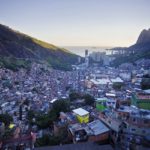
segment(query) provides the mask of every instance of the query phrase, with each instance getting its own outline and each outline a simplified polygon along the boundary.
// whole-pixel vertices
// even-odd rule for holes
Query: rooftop
[[[116,77],[118,78],[111,79],[111,82],[115,83],[116,82],[123,83],[123,81],[120,77]]]
[[[98,80],[92,79],[91,78],[91,82],[92,82],[97,85],[104,85],[111,84],[111,81],[107,78],[104,78],[100,79],[96,79]]]
[[[98,135],[109,131],[109,130],[100,120],[96,120],[88,124],[89,128],[93,131],[94,135]]]
[[[105,97],[101,98],[96,98],[95,102],[96,101],[105,101],[109,100]]]
[[[106,93],[106,96],[109,97],[116,97],[116,94],[112,93]]]
[[[74,109],[73,112],[78,115],[83,116],[89,114],[89,112],[81,108],[77,108],[79,109]]]

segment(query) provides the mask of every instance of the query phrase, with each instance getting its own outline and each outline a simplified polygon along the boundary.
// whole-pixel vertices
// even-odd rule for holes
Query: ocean
[[[84,55],[85,57],[85,50],[88,50],[90,52],[88,53],[97,52],[107,52],[105,53],[109,55],[110,53],[111,52],[105,49],[109,49],[112,47],[98,47],[84,46],[65,46],[62,48],[64,48],[74,53],[83,57]]]

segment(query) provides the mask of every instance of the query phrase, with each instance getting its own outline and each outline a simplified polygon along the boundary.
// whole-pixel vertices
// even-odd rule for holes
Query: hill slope
[[[12,57],[16,59],[19,59],[26,60],[26,59],[34,61],[43,61],[47,62],[54,68],[59,69],[63,69],[67,70],[71,68],[71,64],[75,64],[73,63],[77,62],[77,55],[73,54],[70,52],[64,49],[60,48],[48,43],[41,41],[29,36],[14,30],[13,30],[6,26],[0,24],[0,49],[1,63],[4,63],[4,59],[1,58],[4,57]]]

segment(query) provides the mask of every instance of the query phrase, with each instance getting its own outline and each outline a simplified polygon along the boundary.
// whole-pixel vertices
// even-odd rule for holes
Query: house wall
[[[88,137],[88,141],[97,142],[99,142],[104,141],[109,139],[109,132],[105,132],[107,133],[100,134],[95,136],[96,135],[92,135]]]
[[[149,135],[150,133],[150,129],[148,128],[143,127],[139,127],[134,125],[129,124],[125,130],[124,128],[124,132],[137,135],[144,136]]]
[[[137,95],[133,95],[131,99],[131,104],[137,106],[137,107],[142,109],[146,109],[150,110],[150,99],[145,100],[143,99],[139,99],[135,96]]]
[[[144,127],[146,128],[150,128],[150,119],[146,119],[139,116],[139,117],[134,116],[136,117],[133,116],[129,118],[127,122],[132,125],[138,126],[139,128]]]
[[[106,103],[105,105],[103,104],[107,102],[105,101],[99,101],[97,102],[96,103],[96,109],[100,111],[102,111],[106,109]]]
[[[88,123],[89,121],[89,114],[83,116],[77,115],[77,119],[79,122],[80,123]]]

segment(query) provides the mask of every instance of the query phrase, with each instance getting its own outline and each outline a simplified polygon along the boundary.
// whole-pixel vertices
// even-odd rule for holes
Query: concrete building
[[[106,108],[107,98],[97,98],[96,101],[96,109],[99,111],[104,111],[107,107]]]
[[[110,132],[109,128],[105,125],[99,120],[97,119],[98,120],[94,120],[94,121],[87,124],[78,124],[80,123],[70,125],[69,128],[69,132],[71,137],[75,144],[76,143],[85,141],[96,142],[100,142],[105,141],[109,139],[109,132]]]
[[[87,124],[91,131],[92,131],[91,134],[90,136],[89,134],[88,141],[98,142],[101,142],[109,139],[109,131],[110,131],[108,127],[103,124],[100,120],[95,120],[92,122]]]
[[[77,108],[79,109],[74,109],[73,111],[76,115],[77,119],[79,122],[80,123],[88,123],[89,121],[89,112],[81,108]]]
[[[97,63],[101,63],[105,66],[109,66],[111,61],[112,61],[110,56],[106,55],[106,52],[92,52],[89,56],[93,61]]]
[[[146,109],[150,110],[150,94],[138,93],[134,94],[133,93],[131,100],[131,104],[138,107],[139,108]]]

